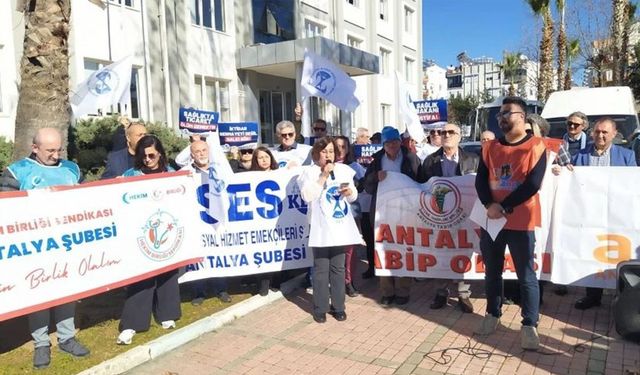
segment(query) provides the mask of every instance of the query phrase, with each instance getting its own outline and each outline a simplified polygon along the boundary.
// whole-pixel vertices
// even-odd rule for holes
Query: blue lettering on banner
[[[264,219],[273,219],[277,218],[282,214],[284,207],[282,197],[273,193],[281,191],[281,187],[276,181],[270,180],[263,180],[252,190],[252,183],[247,183],[231,184],[226,187],[229,201],[228,218],[228,222],[250,221],[254,219],[254,213]],[[208,224],[216,224],[219,220],[211,216],[207,210],[210,206],[209,189],[209,184],[202,184],[196,190],[197,202],[205,210],[201,210],[199,214],[202,221]],[[301,198],[299,194],[288,194],[287,198],[289,202],[287,206],[290,210],[294,208],[306,216],[307,210],[307,205]]]

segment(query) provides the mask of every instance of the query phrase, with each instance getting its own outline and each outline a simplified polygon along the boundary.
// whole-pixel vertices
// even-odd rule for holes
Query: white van
[[[569,90],[553,92],[548,99],[541,114],[551,125],[549,137],[560,138],[566,133],[566,119],[569,114],[578,111],[586,113],[591,127],[599,117],[607,116],[613,118],[616,122],[618,134],[614,142],[618,144],[626,144],[631,141],[632,137],[640,126],[635,108],[635,101],[631,89],[626,86],[615,86],[598,88],[576,87]]]

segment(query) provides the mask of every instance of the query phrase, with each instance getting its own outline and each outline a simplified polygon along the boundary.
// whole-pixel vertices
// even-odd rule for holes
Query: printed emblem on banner
[[[88,88],[90,92],[96,95],[103,95],[109,93],[118,87],[119,81],[118,75],[114,71],[106,69],[98,73],[93,76],[88,83]]]
[[[349,211],[349,206],[348,202],[341,197],[339,186],[332,186],[327,189],[324,195],[324,199],[321,206],[324,212],[332,217],[336,219],[342,219],[346,217]]]
[[[438,229],[444,229],[459,226],[466,217],[461,206],[462,199],[460,189],[448,180],[440,180],[431,185],[431,191],[423,191],[420,195],[420,207],[418,211],[418,217],[426,224]]]
[[[334,91],[336,84],[336,80],[335,76],[333,72],[324,68],[320,68],[313,71],[311,78],[309,83],[319,91],[326,95],[330,95]]]
[[[299,187],[297,183],[293,183],[290,188],[291,194],[286,195],[289,203],[288,208],[291,209],[295,208],[296,210],[306,216],[308,211],[308,206],[306,202],[302,199],[301,194]]]
[[[136,192],[138,193],[125,192],[122,197],[123,202],[127,204],[131,204],[133,200],[143,200],[148,198],[148,193],[146,192]]]
[[[172,215],[165,211],[159,210],[149,217],[142,229],[143,235],[137,239],[138,245],[141,251],[150,259],[156,261],[163,261],[172,257],[179,250],[184,238],[184,227],[178,226],[178,220]]]

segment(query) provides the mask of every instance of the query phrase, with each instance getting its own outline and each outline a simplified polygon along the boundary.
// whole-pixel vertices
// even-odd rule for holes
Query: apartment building
[[[295,103],[300,100],[300,83],[304,51],[308,49],[336,63],[356,80],[362,104],[354,113],[346,113],[321,100],[312,99],[306,109],[311,118],[324,118],[331,124],[333,133],[350,135],[355,128],[365,126],[373,132],[388,124],[400,122],[394,71],[399,71],[411,87],[416,98],[420,96],[422,48],[422,0],[376,1],[352,0],[179,0],[144,1],[140,0],[102,0],[102,6],[96,1],[72,0],[71,30],[69,38],[70,52],[70,86],[72,90],[94,71],[128,55],[134,56],[131,83],[131,102],[123,108],[105,108],[92,115],[122,111],[135,118],[176,126],[178,109],[182,106],[218,111],[222,121],[256,121],[260,123],[263,143],[274,143],[273,126],[282,119],[292,119]],[[18,0],[0,3],[0,134],[12,139],[18,98],[19,62],[22,53],[23,15],[15,9]]]

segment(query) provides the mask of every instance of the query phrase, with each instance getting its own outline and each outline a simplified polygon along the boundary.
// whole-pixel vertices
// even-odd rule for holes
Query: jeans
[[[72,302],[47,309],[35,312],[28,316],[29,327],[34,341],[35,348],[46,346],[50,346],[50,339],[48,333],[49,322],[51,313],[53,313],[56,324],[58,342],[64,342],[75,336],[75,328],[74,319],[76,302]]]
[[[345,312],[345,246],[338,246],[336,247],[313,247],[314,260],[313,289],[313,294],[314,314],[319,315],[329,312],[330,299],[333,307],[336,312]]]
[[[537,326],[539,311],[539,286],[534,267],[534,255],[535,237],[533,231],[519,231],[502,229],[494,242],[486,231],[482,230],[481,235],[480,247],[485,267],[485,291],[487,298],[487,313],[497,317],[501,317],[501,311],[503,288],[502,276],[503,272],[505,248],[508,244],[520,287],[522,324],[526,326]]]

